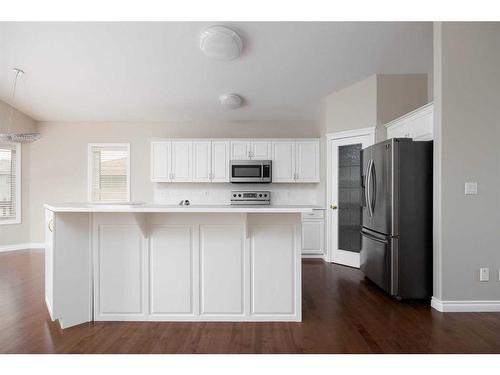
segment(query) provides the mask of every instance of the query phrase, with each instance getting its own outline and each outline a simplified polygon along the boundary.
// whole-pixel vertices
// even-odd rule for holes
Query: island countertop
[[[186,206],[176,205],[150,204],[103,204],[81,203],[47,203],[43,206],[49,210],[55,212],[70,212],[81,213],[85,212],[92,213],[111,213],[115,212],[124,213],[179,213],[183,212],[196,213],[296,213],[311,212],[314,210],[320,210],[325,209],[321,206],[315,205],[199,205],[195,204]]]

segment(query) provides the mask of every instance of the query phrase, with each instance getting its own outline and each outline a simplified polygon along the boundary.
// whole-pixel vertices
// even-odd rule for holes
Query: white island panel
[[[98,224],[98,234],[99,238],[97,251],[98,275],[99,314],[143,314],[142,290],[143,286],[142,263],[143,251],[141,231],[138,225],[128,224],[111,225],[107,224]]]
[[[150,282],[151,289],[150,294],[151,299],[150,308],[152,314],[193,314],[193,301],[194,297],[193,284],[193,258],[193,234],[194,230],[192,225],[153,225],[150,231],[150,249],[149,260]]]
[[[243,225],[227,225],[200,225],[201,274],[201,314],[218,314],[223,315],[244,313],[244,292],[243,288],[244,282],[244,243]]]
[[[251,273],[252,277],[251,288],[251,314],[265,314],[278,315],[285,314],[294,314],[295,304],[294,298],[295,290],[295,263],[297,247],[296,240],[296,226],[292,224],[286,225],[254,225],[250,226],[251,237]]]

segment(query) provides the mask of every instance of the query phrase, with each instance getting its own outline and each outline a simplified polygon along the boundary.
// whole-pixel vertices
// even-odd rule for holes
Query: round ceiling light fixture
[[[223,60],[232,60],[237,58],[242,54],[243,43],[241,37],[236,32],[229,28],[222,26],[211,26],[203,31],[200,36],[200,48],[206,56],[212,59]]]
[[[225,109],[236,109],[242,106],[243,102],[243,98],[240,96],[236,94],[230,93],[232,94],[224,94],[219,97],[219,102],[220,100],[221,106]]]

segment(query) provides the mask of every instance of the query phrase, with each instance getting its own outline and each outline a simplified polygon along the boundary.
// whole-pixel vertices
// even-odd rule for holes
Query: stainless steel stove
[[[270,205],[270,201],[271,195],[270,191],[231,191],[231,205]]]

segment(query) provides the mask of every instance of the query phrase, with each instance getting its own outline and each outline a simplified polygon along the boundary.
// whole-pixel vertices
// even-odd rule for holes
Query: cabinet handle
[[[336,205],[332,204],[331,203],[330,207],[332,210],[336,210],[338,207]]]
[[[50,232],[53,232],[53,219],[50,219],[48,223],[48,228]]]

